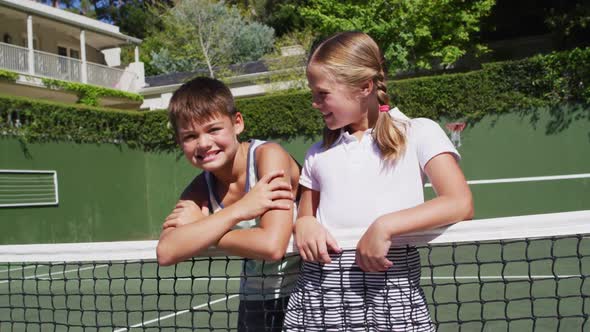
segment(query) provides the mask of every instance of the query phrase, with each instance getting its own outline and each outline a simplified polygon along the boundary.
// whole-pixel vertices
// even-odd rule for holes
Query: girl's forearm
[[[439,196],[415,207],[387,214],[378,218],[375,222],[380,224],[388,236],[392,237],[408,233],[426,230],[440,227],[457,222],[473,218],[473,204],[471,196],[461,197]]]

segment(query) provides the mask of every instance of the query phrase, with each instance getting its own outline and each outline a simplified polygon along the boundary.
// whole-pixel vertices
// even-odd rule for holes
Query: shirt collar
[[[354,136],[345,131],[343,127],[340,130],[339,136],[336,140],[331,146],[332,147],[342,143],[349,142],[358,140]],[[411,119],[404,114],[396,107],[395,107],[387,111],[391,118],[401,120],[405,122]],[[373,128],[370,128],[365,131],[365,133],[372,133]]]

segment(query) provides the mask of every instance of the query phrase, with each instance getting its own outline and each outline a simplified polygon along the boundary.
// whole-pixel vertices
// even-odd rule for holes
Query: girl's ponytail
[[[405,150],[406,144],[405,132],[401,130],[405,123],[397,122],[396,120],[392,119],[388,112],[381,112],[380,110],[372,135],[381,153],[382,157],[386,160],[394,160],[401,156]],[[389,97],[387,93],[387,87],[384,81],[384,76],[382,70],[374,79],[378,101],[380,105],[385,105],[389,106]]]

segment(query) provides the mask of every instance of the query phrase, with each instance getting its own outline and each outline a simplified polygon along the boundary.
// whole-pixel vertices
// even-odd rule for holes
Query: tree
[[[152,30],[161,26],[161,22],[159,16],[167,9],[171,8],[174,4],[174,0],[36,0],[37,2],[42,3],[106,22],[112,24],[117,25],[123,33],[142,39],[146,37]]]
[[[81,8],[87,4],[89,0],[77,0],[79,1],[73,0],[36,0],[34,1],[40,3],[57,8],[63,9],[65,10],[79,14],[83,14]]]
[[[163,21],[163,29],[148,36],[143,42],[141,46],[142,52],[144,56],[143,61],[146,65],[146,73],[150,75],[155,75],[165,73],[192,71],[203,68],[204,60],[202,54],[195,40],[195,35],[186,27],[171,19],[165,18]]]
[[[587,37],[590,32],[590,3],[587,1],[565,1],[561,0],[551,4],[547,16],[545,20],[550,29],[560,35],[564,40],[573,39],[578,39],[580,40],[579,44],[584,44],[588,45]],[[584,39],[586,42],[582,42]]]
[[[389,64],[396,70],[402,70],[414,68],[429,68],[439,61],[443,66],[452,64],[462,56],[471,47],[482,49],[482,45],[473,45],[473,35],[478,31],[481,18],[489,14],[496,0],[467,1],[455,0],[444,1],[432,0],[407,1],[403,0],[373,0],[364,2],[352,0],[337,1],[327,0],[310,0],[298,8],[307,25],[324,37],[339,31],[356,30],[365,32],[372,36],[381,47]]]
[[[226,0],[225,3],[231,5],[236,5],[244,17],[270,26],[274,29],[277,36],[280,37],[286,34],[298,31],[305,30],[304,22],[297,9],[302,4],[307,0]]]
[[[185,0],[180,2],[163,17],[164,28],[159,34],[151,36],[147,42],[152,44],[152,58],[156,59],[155,66],[163,72],[194,70],[204,67],[212,78],[230,64],[257,60],[272,49],[274,40],[274,29],[257,22],[248,23],[240,14],[236,7],[228,7],[222,2],[217,2],[206,0]]]
[[[96,12],[96,18],[113,24],[119,26],[122,32],[138,38],[143,39],[154,30],[161,28],[162,25],[160,17],[163,13],[171,8],[174,4],[174,0],[87,0],[93,4]]]
[[[146,65],[146,73],[150,75],[181,71],[190,71],[201,68],[206,68],[210,75],[229,64],[257,60],[272,49],[274,40],[274,30],[257,21],[249,22],[240,15],[239,9],[235,6],[226,6],[225,1],[189,0],[37,0],[37,1],[104,21],[119,26],[121,32],[144,40],[140,57]],[[122,62],[129,62],[133,60],[133,47],[122,47]],[[265,4],[263,0],[258,2],[263,8]],[[176,2],[176,7],[172,8]]]

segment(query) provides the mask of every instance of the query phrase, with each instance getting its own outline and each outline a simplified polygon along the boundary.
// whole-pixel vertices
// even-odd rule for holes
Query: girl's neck
[[[345,127],[345,129],[349,134],[355,136],[358,140],[362,139],[365,131],[370,128],[374,128],[379,115],[378,103],[371,103],[362,114],[362,116],[360,120]]]
[[[230,162],[224,167],[212,172],[218,182],[226,186],[228,186],[233,183],[239,182],[243,180],[245,181],[247,164],[247,156],[248,152],[249,142],[243,142],[239,144],[236,153],[232,161]]]

